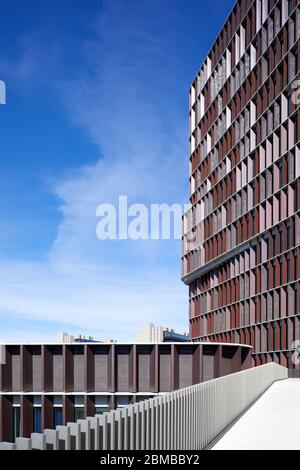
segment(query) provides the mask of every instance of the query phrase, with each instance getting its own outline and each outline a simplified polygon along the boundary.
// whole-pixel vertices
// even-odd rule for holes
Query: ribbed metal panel
[[[47,431],[42,435],[32,434],[31,439],[17,438],[16,449],[55,449],[58,444],[60,449],[135,450],[200,450],[205,448],[276,380],[287,379],[289,370],[273,362],[268,364],[189,387],[114,411],[62,426],[58,426],[56,430],[58,436],[53,432]],[[0,443],[0,449],[12,449],[15,447],[6,443]]]

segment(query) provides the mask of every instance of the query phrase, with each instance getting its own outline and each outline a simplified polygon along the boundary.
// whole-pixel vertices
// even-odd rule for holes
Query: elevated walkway
[[[254,403],[214,446],[211,450],[258,450],[262,449],[267,450],[300,450],[300,434],[299,430],[300,416],[300,378],[289,378],[289,379],[278,381],[272,384],[268,390]]]

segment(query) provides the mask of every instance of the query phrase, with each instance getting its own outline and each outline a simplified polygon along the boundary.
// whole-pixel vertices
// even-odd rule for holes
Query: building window
[[[287,360],[287,368],[291,368],[291,355],[289,351],[288,350],[286,354]]]
[[[13,436],[15,442],[16,438],[20,437],[20,407],[18,406],[14,406],[13,409]]]
[[[34,414],[33,412],[34,418],[34,426],[33,426],[35,434],[36,433],[40,433],[42,432],[41,415],[41,407],[34,407]]]
[[[280,285],[283,285],[283,259],[281,256],[280,261]]]
[[[284,327],[282,319],[280,322],[280,349],[283,350],[284,348]]]
[[[287,249],[289,249],[291,244],[291,230],[290,225],[288,222],[287,229]]]
[[[280,188],[284,185],[283,168],[283,162],[281,159],[278,166],[279,168],[279,184]]]
[[[95,410],[95,414],[98,415],[102,415],[104,413],[109,411],[108,408],[109,407],[96,407]]]
[[[277,252],[276,241],[276,237],[275,233],[272,234],[273,246],[273,256],[276,256]]]
[[[79,406],[75,407],[75,422],[80,419],[84,419],[85,417],[84,407],[77,407]]]
[[[54,407],[54,427],[58,426],[63,424],[63,412],[62,407]]]

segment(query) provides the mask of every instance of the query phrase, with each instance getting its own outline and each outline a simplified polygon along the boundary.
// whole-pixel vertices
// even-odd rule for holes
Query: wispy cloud
[[[94,333],[106,337],[115,337],[119,339],[129,339],[138,326],[142,325],[143,321],[150,318],[160,322],[175,322],[175,317],[180,318],[183,306],[181,292],[177,290],[172,273],[166,270],[156,276],[143,271],[139,277],[136,271],[130,276],[130,268],[124,269],[122,277],[112,269],[108,278],[106,269],[102,274],[101,267],[77,265],[72,264],[72,269],[51,269],[49,265],[7,264],[1,263],[0,268],[0,276],[4,281],[0,286],[1,306],[1,312],[5,309],[8,323],[12,316],[24,316],[36,322],[41,321],[41,335],[45,334],[45,320],[69,325],[72,331],[90,330],[90,334]],[[31,340],[27,335],[26,340]]]
[[[99,150],[99,160],[70,170],[62,177],[55,178],[51,183],[52,192],[59,198],[62,220],[52,247],[43,260],[37,263],[0,261],[0,312],[15,316],[22,316],[36,322],[40,319],[68,324],[71,329],[85,328],[98,332],[103,337],[115,337],[119,339],[130,339],[143,322],[148,320],[181,328],[187,326],[187,308],[186,291],[180,282],[180,244],[175,241],[138,241],[99,241],[96,237],[96,206],[103,202],[116,202],[119,194],[126,194],[131,202],[142,202],[148,204],[152,202],[185,202],[186,188],[186,136],[185,113],[179,108],[175,97],[176,44],[169,38],[155,34],[145,9],[124,7],[125,2],[105,2],[103,9],[94,19],[92,35],[93,39],[83,44],[80,52],[84,65],[76,70],[75,78],[66,80],[58,75],[52,84],[69,118],[78,129],[86,133]],[[158,9],[159,2],[152,2],[146,7]]]

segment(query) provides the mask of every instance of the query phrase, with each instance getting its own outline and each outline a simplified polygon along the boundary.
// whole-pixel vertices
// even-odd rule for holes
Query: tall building
[[[219,341],[251,344],[254,349],[253,362],[256,366],[271,360],[293,368],[291,351],[296,347],[294,341],[300,339],[300,130],[299,88],[300,50],[300,0],[239,0],[235,5],[193,82],[190,89],[190,208],[184,216],[183,227],[182,279],[189,287],[189,315],[191,340]]]
[[[134,339],[134,343],[148,343],[171,342],[185,342],[189,341],[189,337],[186,333],[180,334],[181,333],[176,333],[174,329],[170,329],[166,327],[155,326],[153,323],[149,322],[144,325],[142,330],[138,332]]]

